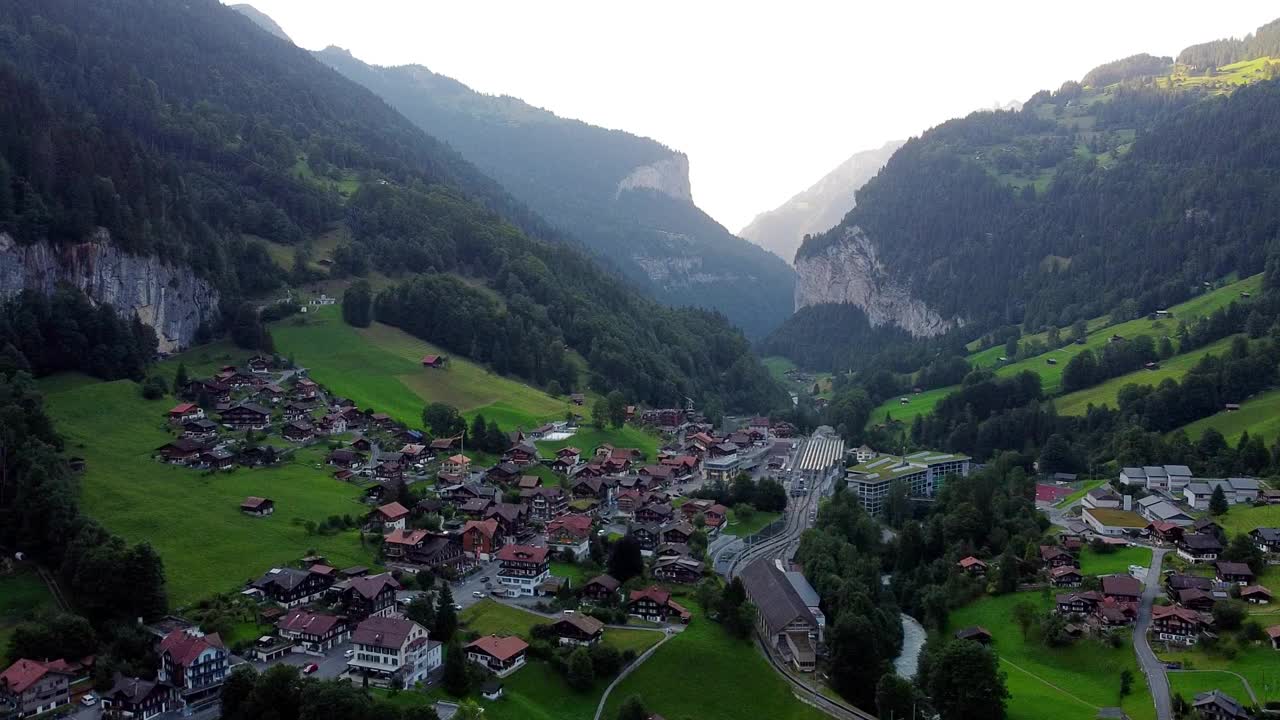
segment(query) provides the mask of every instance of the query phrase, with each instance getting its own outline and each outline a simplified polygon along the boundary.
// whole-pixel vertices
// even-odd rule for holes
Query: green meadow
[[[1229,351],[1234,335],[1194,350],[1160,361],[1158,369],[1150,370],[1142,369],[1116,377],[1094,386],[1062,396],[1054,401],[1058,414],[1080,416],[1086,413],[1089,405],[1116,407],[1119,391],[1127,385],[1157,386],[1166,379],[1178,380],[1208,355],[1224,355]]]
[[[1244,432],[1248,432],[1251,437],[1261,435],[1270,445],[1280,434],[1280,388],[1258,394],[1240,403],[1240,409],[1236,411],[1221,411],[1211,416],[1196,421],[1180,428],[1193,440],[1198,439],[1205,429],[1212,427],[1222,434],[1234,447]]]

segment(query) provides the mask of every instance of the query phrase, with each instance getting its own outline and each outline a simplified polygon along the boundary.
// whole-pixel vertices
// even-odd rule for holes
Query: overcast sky
[[[1256,0],[1206,4],[1203,0],[1083,0],[1049,3],[1014,0],[871,2],[652,0],[643,3],[579,0],[250,0],[277,21],[298,45],[312,50],[334,44],[375,65],[419,63],[486,93],[512,95],[565,116],[652,137],[689,155],[694,200],[733,232],[813,183],[852,153],[915,134],[952,117],[1054,88],[1104,62],[1140,52],[1174,55],[1186,45],[1227,36],[1241,36],[1280,15],[1280,5]]]

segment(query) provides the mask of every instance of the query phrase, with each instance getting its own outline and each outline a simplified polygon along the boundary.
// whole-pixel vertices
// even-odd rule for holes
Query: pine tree
[[[1208,508],[1211,514],[1215,516],[1226,514],[1229,508],[1223,489],[1221,485],[1215,486],[1210,498]]]
[[[188,376],[188,372],[184,363],[180,362],[176,372],[173,390],[174,396],[181,396],[186,390],[186,388],[190,381]]]
[[[435,620],[431,633],[438,641],[447,642],[454,637],[458,626],[458,622],[454,600],[450,587],[447,582],[441,584],[441,588],[437,597]]]
[[[471,684],[463,649],[457,637],[447,641],[444,664],[443,677],[443,685],[446,691],[455,697],[463,697],[469,693]]]

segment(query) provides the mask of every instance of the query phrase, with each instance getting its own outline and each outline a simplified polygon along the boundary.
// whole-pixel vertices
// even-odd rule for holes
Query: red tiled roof
[[[183,403],[176,406],[170,410],[170,414],[184,414],[197,408],[194,403]]]
[[[572,534],[579,536],[584,536],[589,533],[592,523],[591,518],[587,516],[578,514],[569,514],[552,521],[547,526],[547,533],[549,534],[559,529],[563,528]]]
[[[1267,628],[1267,633],[1270,638],[1275,639],[1280,639],[1280,625],[1270,626],[1272,627]]]
[[[500,549],[496,556],[499,561],[506,561],[529,562],[540,563],[546,560],[548,553],[548,548],[544,547],[537,547],[525,545],[507,545]]]
[[[472,520],[467,522],[462,529],[462,534],[465,535],[474,529],[478,530],[486,536],[492,538],[495,534],[498,528],[498,524],[496,520],[488,519],[487,520],[479,521]]]
[[[966,569],[973,567],[986,567],[986,563],[973,556],[968,556],[959,561],[959,566]]]
[[[389,573],[383,573],[378,575],[353,578],[350,582],[350,588],[364,597],[370,599],[375,598],[389,586],[392,590],[398,590],[402,587]]]
[[[168,652],[172,657],[175,664],[185,667],[198,658],[201,653],[210,648],[223,648],[224,646],[219,635],[215,633],[199,636],[195,636],[182,629],[177,629],[165,636],[160,645],[161,653]]]
[[[37,682],[49,672],[56,672],[64,674],[70,674],[62,668],[65,664],[60,665],[56,663],[42,663],[38,661],[27,659],[20,659],[0,674],[0,686],[6,686],[12,693],[20,695]]]
[[[241,508],[251,509],[255,509],[270,501],[265,498],[253,496],[248,496],[241,504]]]
[[[501,661],[506,661],[527,650],[528,646],[526,642],[517,636],[508,636],[500,637],[496,635],[491,635],[476,640],[466,646],[467,650],[476,649]]]
[[[1241,596],[1257,594],[1261,594],[1272,598],[1272,592],[1267,587],[1259,585],[1252,585],[1242,588],[1240,591]]]
[[[406,516],[410,513],[404,506],[397,502],[391,502],[377,508],[377,512],[390,520],[395,520]]]
[[[297,632],[304,632],[320,636],[326,635],[342,620],[336,616],[322,613],[313,613],[303,610],[293,610],[276,623],[276,627],[281,630]]]
[[[384,542],[388,543],[397,544],[417,545],[423,541],[428,534],[428,530],[405,530],[397,529],[384,536]]]
[[[631,602],[647,598],[661,605],[669,604],[671,593],[655,586],[648,588],[630,591],[629,600]]]

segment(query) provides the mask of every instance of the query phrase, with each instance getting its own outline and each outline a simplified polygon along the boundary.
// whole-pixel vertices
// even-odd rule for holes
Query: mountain
[[[174,310],[197,313],[198,337],[255,324],[253,299],[269,297],[286,282],[302,285],[326,278],[301,262],[288,274],[281,273],[268,248],[305,258],[319,236],[346,238],[333,250],[330,279],[343,281],[378,273],[377,317],[503,372],[546,387],[578,388],[583,357],[588,385],[602,392],[620,390],[629,401],[665,406],[689,398],[744,411],[766,409],[786,400],[738,331],[710,311],[664,308],[600,266],[445,144],[426,134],[378,97],[214,0],[13,1],[0,4],[0,295],[52,289],[31,264],[68,277],[87,271],[83,291],[99,303],[114,291],[121,313],[154,323],[150,304],[189,291],[193,300]],[[97,272],[91,263],[114,254],[138,260],[127,277]],[[13,324],[0,322],[0,346],[31,323],[19,315]],[[140,287],[120,292],[121,282],[138,282]],[[237,335],[261,341],[257,332]]]
[[[1280,128],[1266,119],[1280,112],[1280,57],[1242,57],[1235,50],[1222,56],[1233,63],[1207,69],[1142,55],[1103,66],[1053,92],[1039,91],[1017,111],[983,111],[945,123],[904,144],[858,194],[858,205],[836,227],[807,239],[797,253],[796,324],[829,346],[814,354],[856,364],[870,335],[817,329],[808,309],[830,303],[851,305],[868,318],[865,326],[841,316],[839,328],[901,328],[914,337],[964,336],[965,340],[1010,324],[1034,332],[1124,309],[1124,314],[1146,314],[1186,299],[1204,283],[1262,271],[1270,244],[1280,237],[1280,205],[1263,199],[1280,194]],[[1271,24],[1243,44],[1270,53]],[[786,341],[765,344],[785,351]],[[777,339],[797,336],[784,328]]]
[[[565,118],[512,97],[486,95],[421,66],[380,67],[366,64],[340,48],[328,47],[315,56],[346,77],[370,89],[427,132],[447,142],[548,221],[669,306],[693,305],[718,310],[750,336],[762,336],[790,315],[794,279],[791,269],[776,257],[735,236],[696,206],[691,195],[688,157],[653,140]]]
[[[834,226],[855,205],[855,193],[882,168],[892,154],[902,145],[904,141],[891,141],[876,149],[856,153],[809,188],[799,193],[774,210],[761,213],[739,232],[740,236],[773,253],[790,263],[805,236],[822,232]]]
[[[249,4],[235,4],[228,7],[239,12],[250,19],[257,25],[269,33],[293,45],[292,39],[285,32],[271,17]]]

